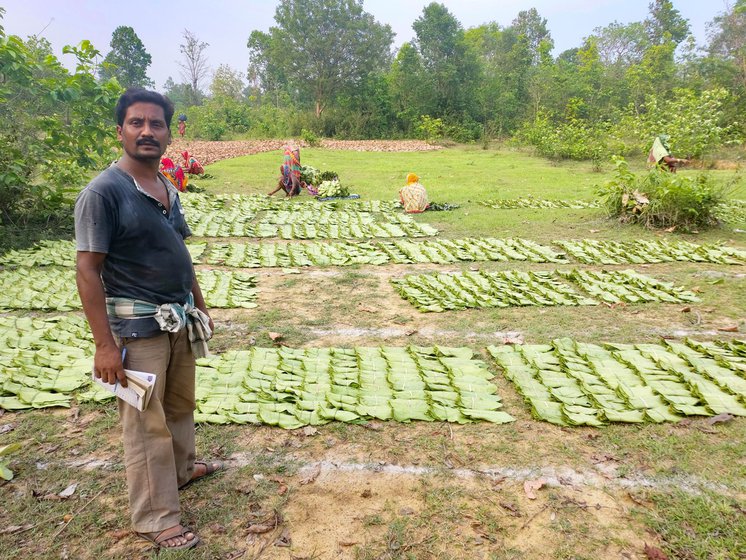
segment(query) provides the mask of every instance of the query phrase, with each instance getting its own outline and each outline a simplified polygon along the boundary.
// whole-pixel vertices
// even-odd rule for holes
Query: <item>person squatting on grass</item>
[[[286,197],[290,197],[299,195],[302,187],[304,186],[301,181],[300,149],[297,147],[286,146],[284,150],[283,163],[280,167],[281,176],[278,179],[278,184],[276,188],[267,195],[272,196],[281,189],[285,191]]]
[[[406,213],[420,213],[425,211],[429,206],[426,189],[419,182],[419,177],[413,173],[409,173],[406,178],[407,183],[405,187],[401,188],[399,192],[401,203]]]
[[[689,163],[688,159],[676,158],[671,155],[669,143],[670,137],[667,135],[658,135],[655,139],[648,155],[648,165],[659,165],[661,168],[674,173],[676,172],[677,166]]]
[[[106,382],[128,386],[123,367],[153,373],[157,376],[153,395],[147,408],[141,412],[119,399],[118,405],[123,434],[125,465],[132,522],[135,533],[164,549],[192,548],[200,541],[196,534],[181,524],[179,490],[189,483],[223,468],[222,463],[195,461],[195,357],[205,355],[213,327],[184,239],[190,235],[176,189],[158,172],[160,160],[171,140],[170,125],[174,110],[172,101],[158,93],[137,88],[126,90],[116,105],[117,135],[124,152],[121,158],[89,183],[78,195],[75,207],[78,292],[95,341],[94,375]]]

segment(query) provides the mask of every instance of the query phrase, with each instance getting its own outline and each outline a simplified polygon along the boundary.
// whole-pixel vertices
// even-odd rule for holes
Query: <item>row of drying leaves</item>
[[[195,242],[186,244],[196,263],[244,268],[251,267],[329,266],[431,263],[440,264],[487,261],[522,261],[542,263],[564,263],[568,261],[563,253],[529,240],[518,238],[462,238],[464,239],[396,240],[374,240],[366,242],[336,241],[300,243],[238,242]],[[587,240],[555,242],[576,260],[586,264],[637,264],[671,262],[694,262],[720,264],[743,264],[746,260],[746,251],[717,244],[700,245],[683,241],[668,241],[664,240],[627,242]],[[6,252],[1,261],[7,266],[35,267],[52,265],[75,266],[75,249],[73,241],[43,241],[30,249]]]
[[[54,267],[42,268],[22,268],[0,270],[0,309],[17,309],[51,311],[68,311],[82,308],[75,284],[75,269]],[[213,308],[256,308],[257,291],[255,275],[234,271],[210,270],[197,270],[197,275],[207,306]]]
[[[230,352],[198,360],[197,387],[197,421],[217,423],[264,423],[290,429],[332,421],[359,422],[374,419],[407,422],[412,420],[466,422],[481,420],[499,423],[513,420],[503,409],[490,373],[469,348],[421,347],[410,346],[373,348],[256,348]],[[691,340],[658,344],[589,344],[561,338],[547,345],[491,346],[487,349],[508,379],[514,383],[536,418],[561,425],[599,425],[609,422],[653,422],[676,421],[685,416],[746,415],[746,341],[699,342]],[[9,410],[70,405],[74,394],[79,401],[101,401],[113,398],[112,394],[90,381],[90,365],[94,347],[84,319],[73,314],[65,317],[38,318],[5,316],[0,318],[0,407]]]
[[[468,348],[410,347],[404,348],[254,348],[246,351],[235,351],[198,360],[197,387],[197,421],[218,423],[262,423],[289,428],[327,423],[333,420],[352,422],[374,419],[407,422],[413,420],[440,420],[464,423],[482,420],[499,423],[512,421],[513,417],[501,411],[502,405],[495,385],[489,381],[493,376]],[[39,318],[4,316],[0,321],[0,408],[11,410],[70,405],[75,392],[80,402],[109,400],[114,396],[90,380],[90,365],[94,348],[86,323],[81,317],[72,315],[67,317]]]
[[[471,271],[456,273],[417,274],[391,279],[392,283],[402,296],[423,312],[439,312],[459,309],[489,307],[577,305],[598,305],[603,302],[610,304],[659,302],[672,303],[693,302],[699,300],[694,293],[637,273],[631,270],[619,271],[601,271],[564,270],[531,272],[510,270],[497,272]],[[572,282],[574,286],[564,283],[560,279]]]
[[[416,274],[390,280],[402,296],[422,311],[440,311],[480,307],[499,307],[545,305],[586,305],[659,302],[670,303],[695,302],[699,300],[692,292],[631,271],[598,271],[566,270],[525,272],[514,270],[495,272],[471,272],[440,274]],[[47,267],[43,268],[17,268],[0,271],[0,309],[14,309],[68,311],[81,308],[81,304],[75,287],[74,270],[70,268]],[[253,308],[257,299],[256,276],[238,271],[210,270],[198,270],[197,274],[207,306],[214,308]]]
[[[530,197],[520,197],[513,199],[500,199],[483,201],[479,203],[494,209],[557,209],[561,208],[568,209],[594,209],[602,207],[598,201],[567,200],[551,199],[541,199]],[[727,223],[741,223],[746,222],[746,200],[737,200],[733,199],[717,205],[714,212],[717,218]]]
[[[597,426],[610,422],[653,422],[678,421],[684,416],[709,416],[723,414],[746,416],[746,341],[697,342],[687,339],[683,343],[666,341],[662,344],[606,344],[602,346],[577,342],[570,339],[558,339],[547,345],[505,346],[489,346],[488,351],[522,395],[536,418],[560,425],[586,425]]]
[[[394,214],[386,215],[387,219],[378,218],[381,214],[358,212],[322,212],[304,211],[267,213],[260,219],[255,222],[255,214],[244,214],[239,211],[229,209],[193,212],[187,213],[187,221],[193,234],[199,237],[255,237],[260,238],[279,237],[283,239],[360,239],[406,237],[424,237],[437,235],[438,230],[427,224],[415,222],[408,216]]]

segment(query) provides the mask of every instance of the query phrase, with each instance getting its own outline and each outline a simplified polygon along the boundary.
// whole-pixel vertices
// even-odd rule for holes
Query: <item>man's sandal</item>
[[[178,488],[180,490],[184,489],[193,483],[204,478],[223,470],[224,468],[224,463],[217,461],[212,461],[208,462],[204,461],[195,461],[193,466],[197,467],[199,465],[203,466],[202,472],[198,473],[196,467],[193,471],[191,479]]]
[[[190,549],[196,546],[200,541],[199,537],[190,529],[181,525],[178,525],[159,532],[146,533],[142,532],[135,533],[140,537],[150,542],[155,545],[161,550],[181,550]],[[193,539],[188,539],[187,535],[192,535]],[[170,540],[173,544],[168,544]],[[182,540],[186,542],[179,542]]]

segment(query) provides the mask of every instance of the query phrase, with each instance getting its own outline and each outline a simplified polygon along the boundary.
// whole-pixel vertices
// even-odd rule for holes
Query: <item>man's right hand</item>
[[[96,349],[94,360],[94,375],[98,378],[107,383],[113,384],[118,380],[121,387],[127,387],[127,381],[122,362],[120,349],[115,345],[107,345]]]

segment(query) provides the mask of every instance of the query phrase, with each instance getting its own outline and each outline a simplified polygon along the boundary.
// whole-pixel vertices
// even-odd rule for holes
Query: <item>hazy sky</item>
[[[148,74],[159,90],[170,75],[177,82],[183,81],[177,61],[180,57],[179,46],[183,41],[183,30],[188,29],[209,46],[206,52],[211,69],[225,63],[244,74],[248,64],[247,40],[253,30],[267,31],[274,23],[276,1],[242,0],[182,0],[175,2],[132,0],[120,3],[108,0],[4,0],[1,5],[7,10],[2,23],[7,33],[26,37],[33,34],[40,34],[51,42],[57,54],[69,68],[75,64],[70,55],[61,55],[62,47],[88,38],[104,56],[108,51],[112,33],[120,25],[132,26],[153,59]],[[502,26],[509,25],[519,11],[535,7],[545,19],[555,43],[555,55],[567,49],[580,46],[583,39],[597,27],[603,27],[614,21],[627,23],[647,18],[649,0],[442,0],[443,5],[467,28],[493,21]],[[409,0],[365,0],[364,9],[375,17],[378,22],[389,24],[395,33],[395,47],[413,38],[412,24],[431,1]],[[698,44],[706,43],[706,24],[727,8],[727,0],[673,0],[674,6],[689,22]]]

